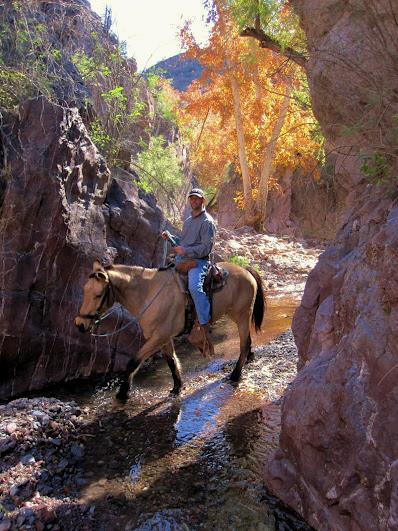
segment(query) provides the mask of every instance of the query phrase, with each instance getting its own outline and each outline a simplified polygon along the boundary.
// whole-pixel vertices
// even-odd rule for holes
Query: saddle
[[[211,264],[208,269],[204,282],[203,288],[211,304],[212,293],[221,291],[225,284],[225,280],[228,273],[226,269],[221,268],[216,264]],[[179,278],[181,282],[180,286],[184,292],[189,294],[188,285],[188,271],[197,266],[197,262],[194,260],[185,260],[177,263],[176,270],[179,274]]]
[[[189,270],[194,268],[198,265],[196,260],[192,259],[186,259],[188,260],[184,260],[177,262],[176,263],[176,270],[179,274],[183,275],[187,275]]]

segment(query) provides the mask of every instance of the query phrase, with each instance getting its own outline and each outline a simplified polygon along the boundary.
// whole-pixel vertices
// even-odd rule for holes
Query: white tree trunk
[[[253,203],[251,181],[249,170],[247,162],[242,116],[238,84],[235,78],[232,75],[230,79],[234,101],[234,107],[236,126],[239,161],[242,174],[242,178],[246,211],[245,219],[250,219],[253,214]]]
[[[255,206],[256,210],[256,217],[259,222],[263,223],[265,219],[268,191],[269,180],[271,169],[272,159],[276,143],[280,134],[286,118],[290,100],[290,96],[292,85],[292,81],[291,78],[286,88],[286,91],[278,119],[275,125],[269,142],[266,150],[258,188],[258,193]]]
[[[248,221],[252,219],[254,212],[254,206],[249,168],[248,168],[242,118],[241,106],[238,83],[233,74],[233,66],[227,46],[225,49],[225,60],[229,74],[234,103],[234,109],[236,126],[238,149],[239,162],[242,175],[243,191],[246,211],[245,212],[245,219]],[[223,38],[226,39],[227,35],[222,9],[218,0],[215,1],[220,19],[220,25]]]

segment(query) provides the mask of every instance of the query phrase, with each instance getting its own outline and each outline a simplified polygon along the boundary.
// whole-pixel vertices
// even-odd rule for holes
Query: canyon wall
[[[294,316],[293,330],[299,351],[299,374],[284,397],[279,448],[267,463],[265,477],[267,486],[279,497],[296,510],[315,528],[325,530],[396,529],[398,525],[398,385],[398,202],[396,160],[398,101],[398,5],[387,1],[369,1],[292,0],[308,39],[309,59],[307,69],[314,111],[337,158],[336,177],[347,190],[347,204],[352,207],[332,244],[321,256],[318,264],[309,276],[302,301]]]
[[[0,288],[1,292],[0,349],[0,398],[6,398],[62,380],[122,369],[142,339],[134,326],[107,339],[97,339],[81,335],[75,327],[74,319],[80,308],[85,280],[90,272],[94,259],[155,267],[160,265],[163,247],[160,232],[169,225],[152,198],[140,194],[131,174],[121,169],[111,173],[89,137],[77,109],[68,109],[52,103],[42,96],[22,103],[17,113],[3,113],[1,135],[0,211]],[[132,318],[120,310],[101,325],[101,332],[108,332],[128,322]]]

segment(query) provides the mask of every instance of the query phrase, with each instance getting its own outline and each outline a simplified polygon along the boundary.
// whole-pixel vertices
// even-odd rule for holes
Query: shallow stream
[[[179,398],[172,398],[168,395],[173,383],[165,360],[160,359],[136,375],[129,401],[123,406],[113,398],[119,381],[114,380],[78,396],[68,396],[91,410],[90,419],[85,427],[85,454],[84,461],[85,477],[80,494],[82,503],[87,504],[98,529],[181,530],[267,530],[310,529],[307,525],[268,494],[263,485],[262,472],[267,457],[277,446],[279,433],[281,396],[286,383],[282,376],[278,384],[278,364],[283,361],[276,358],[271,371],[268,366],[260,365],[251,378],[245,377],[246,367],[239,385],[231,385],[227,378],[238,356],[239,341],[235,325],[226,319],[214,326],[213,335],[217,359],[204,359],[198,350],[184,343],[176,348],[182,364],[185,386]],[[268,309],[262,334],[253,334],[253,345],[261,348],[290,327],[293,314],[299,302],[296,296],[268,298]],[[272,380],[272,392],[268,384]]]

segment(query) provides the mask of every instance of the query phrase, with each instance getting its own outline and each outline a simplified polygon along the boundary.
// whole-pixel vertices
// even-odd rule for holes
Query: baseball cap
[[[202,189],[198,188],[195,188],[191,190],[188,196],[189,197],[193,196],[197,196],[203,198],[204,198],[204,193]]]

